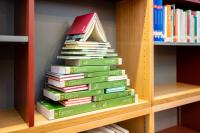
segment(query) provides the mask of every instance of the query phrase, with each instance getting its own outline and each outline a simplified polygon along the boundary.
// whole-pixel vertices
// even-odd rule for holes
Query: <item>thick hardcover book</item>
[[[105,76],[112,76],[125,75],[125,70],[116,69],[116,70],[107,71],[103,72],[99,72],[89,73],[85,73],[85,77],[89,77],[87,78],[92,77]]]
[[[74,86],[86,84],[96,83],[100,82],[111,81],[121,80],[125,80],[127,79],[127,75],[120,75],[118,76],[103,76],[97,77],[87,78],[76,80],[63,81],[59,81],[48,78],[48,84],[52,85],[53,86],[62,88],[65,87],[70,86]]]
[[[126,80],[112,81],[109,82],[95,83],[90,84],[89,88],[92,90],[100,90],[98,89],[102,90],[101,89],[111,88],[123,86],[129,86],[130,84],[130,80],[128,79]]]
[[[72,92],[84,90],[89,90],[89,86],[88,85],[84,85],[72,86],[60,88],[55,86],[49,85],[48,86],[48,87],[54,89],[64,92]]]
[[[69,86],[74,86],[86,84],[99,82],[103,82],[108,81],[108,77],[106,76],[99,76],[101,77],[86,78],[77,80],[63,81],[60,82],[60,81],[53,80],[48,78],[48,84],[52,85],[53,86],[61,88]]]
[[[122,63],[122,58],[105,58],[101,59],[90,59],[74,60],[66,60],[65,63],[66,65],[73,66],[99,66],[114,65],[121,65]]]
[[[76,66],[69,67],[67,66],[51,66],[51,72],[55,73],[64,74],[80,73],[91,72],[107,71],[111,70],[110,69],[110,66],[78,66],[80,67]]]
[[[102,109],[114,107],[129,104],[134,103],[134,97],[132,96],[128,96],[124,97],[108,100],[103,101],[99,102],[93,102],[91,103],[74,106],[69,107],[65,107],[57,102],[54,102],[49,100],[45,100],[37,103],[37,110],[48,119],[50,120],[55,119],[66,117],[79,114],[93,111]]]
[[[49,89],[44,89],[43,92],[44,96],[45,96],[50,99],[54,101],[59,101],[71,99],[86,97],[99,95],[104,94],[104,90],[86,90],[74,92],[66,93],[52,89],[48,88]]]
[[[48,119],[50,120],[66,117],[79,114],[89,112],[96,110],[97,110],[97,104],[94,102],[86,104],[78,105],[77,106],[65,107],[57,102],[55,102],[48,100],[43,100],[45,101],[38,102],[37,105],[37,110]]]
[[[111,93],[122,92],[126,90],[126,86],[122,86],[122,87],[108,88],[105,89],[105,93],[107,94]]]
[[[119,92],[106,94],[98,95],[93,97],[93,101],[100,101],[112,99],[122,97],[128,96],[129,95],[134,96],[135,92],[134,89],[129,89],[122,92]]]

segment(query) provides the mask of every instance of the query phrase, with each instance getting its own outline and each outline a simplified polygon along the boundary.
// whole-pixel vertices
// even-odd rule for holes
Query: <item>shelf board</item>
[[[191,129],[179,126],[173,126],[175,127],[168,128],[158,132],[156,133],[199,133],[197,131],[191,130]]]
[[[154,42],[154,46],[200,46],[200,43],[186,43],[182,42],[184,43],[178,42]]]
[[[168,84],[157,86],[155,86],[154,91],[153,108],[154,112],[155,112],[168,109],[171,108],[176,107],[194,102],[199,101],[200,99],[200,86],[193,85],[181,83],[175,83],[173,84]]]
[[[12,109],[6,109],[4,110],[0,110],[0,132],[2,133],[6,132],[10,132],[20,130],[29,128],[28,127],[28,126],[17,112],[16,110]]]
[[[0,35],[0,42],[28,42],[28,36],[21,36],[7,35]]]
[[[72,132],[80,132],[110,124],[126,120],[137,117],[142,116],[149,114],[151,110],[150,108],[150,104],[149,102],[144,100],[140,100],[139,103],[132,104],[116,107],[90,112],[81,114],[74,116],[59,119],[53,120],[47,120],[46,118],[36,111],[35,112],[35,127],[27,130],[20,131],[20,133],[31,132],[40,132],[44,131],[46,132],[56,130],[56,132],[65,132],[63,131]]]

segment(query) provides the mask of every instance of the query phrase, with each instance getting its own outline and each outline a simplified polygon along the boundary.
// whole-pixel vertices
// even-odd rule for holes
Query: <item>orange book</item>
[[[172,27],[171,24],[172,26],[172,21],[171,16],[172,12],[171,9],[172,11],[172,6],[170,5],[166,5],[167,9],[167,41],[172,41],[171,37],[172,39]]]
[[[178,40],[178,14],[176,9],[175,13],[175,17],[174,30],[174,42],[177,42]]]

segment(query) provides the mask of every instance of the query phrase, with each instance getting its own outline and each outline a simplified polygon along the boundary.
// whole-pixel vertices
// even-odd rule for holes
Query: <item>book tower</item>
[[[77,16],[74,21],[71,27],[67,33],[66,40],[63,46],[60,54],[56,59],[61,60],[65,63],[57,65],[52,65],[50,72],[47,73],[47,85],[43,91],[43,95],[47,98],[42,101],[37,103],[37,110],[50,120],[79,114],[112,107],[124,105],[133,103],[138,101],[138,96],[133,89],[129,88],[130,82],[124,70],[118,69],[117,66],[122,64],[122,59],[118,57],[117,53],[111,48],[111,44],[107,40],[106,36],[100,21],[96,13],[91,13],[80,16]]]

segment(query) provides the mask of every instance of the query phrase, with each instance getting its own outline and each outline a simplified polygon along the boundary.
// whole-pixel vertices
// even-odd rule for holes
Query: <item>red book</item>
[[[86,33],[86,30],[89,25],[90,22],[92,22],[93,18],[96,14],[97,13],[88,13],[90,14],[86,14],[81,16],[77,16],[74,21],[71,27],[67,33],[68,34],[72,35],[73,34],[82,34]]]

